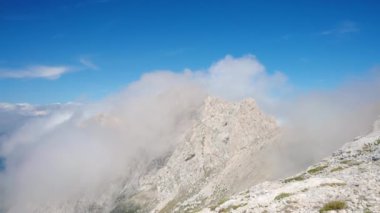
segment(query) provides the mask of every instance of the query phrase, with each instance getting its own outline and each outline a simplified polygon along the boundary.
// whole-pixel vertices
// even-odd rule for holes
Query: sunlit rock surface
[[[201,210],[201,212],[311,212],[323,212],[323,206],[328,203],[337,201],[345,205],[339,212],[380,212],[380,136],[379,121],[377,121],[373,132],[366,136],[357,138],[353,141],[346,144],[340,149],[319,163],[311,166],[305,171],[283,180],[270,182],[265,182],[251,187],[227,199],[222,200],[217,204]]]

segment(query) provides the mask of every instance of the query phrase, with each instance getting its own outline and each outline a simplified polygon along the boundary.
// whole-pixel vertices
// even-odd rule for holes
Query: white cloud
[[[73,69],[69,67],[65,66],[31,66],[24,69],[19,70],[1,69],[0,70],[0,78],[11,78],[15,79],[30,78],[41,78],[50,80],[54,80],[59,78],[63,75],[69,72],[73,71]]]
[[[339,35],[351,33],[359,32],[360,30],[355,22],[350,21],[346,21],[341,23],[337,26],[338,27],[328,30],[326,30],[320,33],[322,35]]]

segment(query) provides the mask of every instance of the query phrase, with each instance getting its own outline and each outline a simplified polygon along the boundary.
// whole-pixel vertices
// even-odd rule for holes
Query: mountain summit
[[[184,135],[173,152],[160,161],[162,165],[151,170],[139,179],[139,185],[136,193],[125,201],[119,203],[116,209],[122,209],[128,206],[141,206],[148,210],[156,212],[176,212],[193,211],[202,206],[208,205],[228,195],[265,179],[266,174],[262,172],[257,156],[263,146],[272,142],[278,130],[275,120],[261,112],[253,99],[247,99],[237,103],[228,102],[214,97],[208,97],[199,111],[199,116],[191,127]]]

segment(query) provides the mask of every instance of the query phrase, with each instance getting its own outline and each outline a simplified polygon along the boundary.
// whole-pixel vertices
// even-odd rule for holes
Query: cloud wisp
[[[45,66],[42,65],[38,66],[31,66],[24,69],[16,70],[4,69],[0,69],[0,78],[16,79],[33,78],[39,78],[51,80],[55,80],[60,78],[63,75],[73,71],[73,68],[66,66]]]
[[[79,62],[87,68],[90,69],[94,70],[98,70],[100,68],[91,60],[89,59],[91,58],[85,57],[80,57],[79,60]]]
[[[321,32],[320,35],[328,36],[329,35],[336,35],[336,36],[345,34],[356,33],[360,31],[359,27],[358,27],[356,22],[350,21],[347,21],[340,23],[337,27],[332,29],[326,30]]]

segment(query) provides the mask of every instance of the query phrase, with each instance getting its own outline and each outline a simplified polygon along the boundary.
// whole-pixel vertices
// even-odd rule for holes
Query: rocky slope
[[[333,212],[380,212],[380,120],[375,123],[373,132],[366,136],[357,138],[353,141],[344,145],[343,147],[319,163],[310,167],[305,171],[283,180],[270,182],[264,182],[254,186],[247,190],[233,196],[227,199],[222,199],[218,204],[202,210],[201,212],[300,212],[323,212],[330,210]]]
[[[264,145],[270,144],[274,140],[278,130],[275,120],[263,114],[251,98],[238,103],[227,102],[216,98],[208,97],[200,111],[199,118],[184,136],[176,149],[165,158],[161,160],[161,166],[152,169],[145,175],[140,178],[137,192],[130,198],[118,203],[114,210],[125,210],[134,205],[138,211],[166,212],[175,212],[194,211],[215,202],[221,198],[236,192],[265,179],[267,174],[260,165],[258,154]]]

